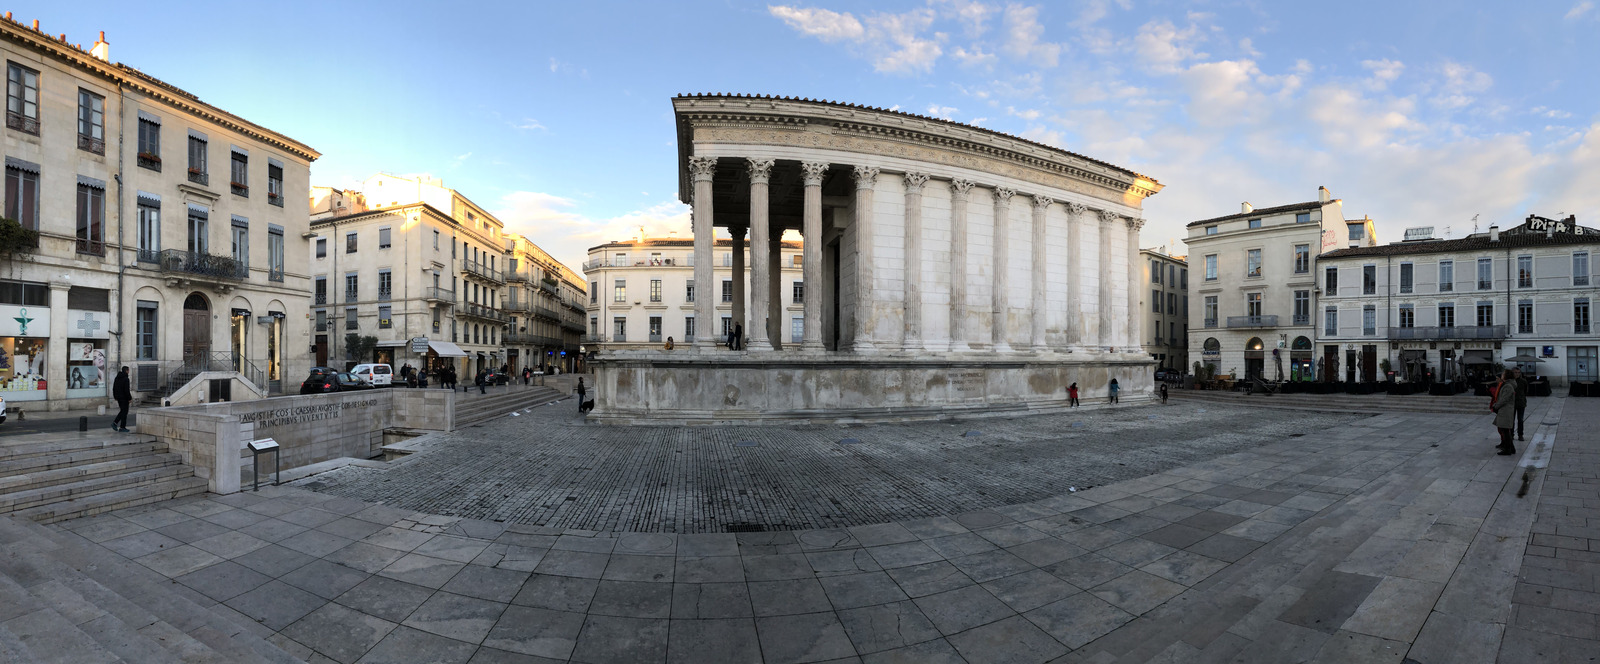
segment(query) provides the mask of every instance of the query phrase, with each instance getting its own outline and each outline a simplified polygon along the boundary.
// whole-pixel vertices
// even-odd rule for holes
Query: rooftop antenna
[[[1478,231],[1478,224],[1479,214],[1475,214],[1472,219],[1473,225],[1473,234],[1476,234]]]

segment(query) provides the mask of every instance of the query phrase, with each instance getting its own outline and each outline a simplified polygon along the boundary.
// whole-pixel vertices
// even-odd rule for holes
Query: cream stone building
[[[582,278],[573,270],[556,260],[531,240],[519,234],[508,237],[507,293],[501,309],[511,317],[505,340],[508,362],[514,372],[525,367],[543,371],[574,372],[581,367],[581,342],[585,329],[585,291]]]
[[[0,45],[8,75],[5,130],[5,216],[40,234],[37,249],[7,257],[0,268],[0,393],[14,408],[26,401],[57,410],[108,403],[112,374],[128,365],[135,391],[148,396],[179,387],[204,370],[238,375],[258,394],[293,389],[308,366],[309,319],[303,308],[309,294],[306,238],[308,215],[298,203],[308,190],[308,165],[320,155],[303,143],[239,117],[132,67],[112,63],[104,33],[89,50],[8,19],[0,19]],[[210,398],[248,398],[231,390]]]
[[[1345,221],[1341,202],[1320,186],[1316,201],[1259,209],[1244,202],[1239,213],[1189,223],[1186,244],[1196,273],[1190,276],[1189,297],[1201,319],[1188,332],[1190,359],[1212,367],[1217,373],[1271,380],[1311,380],[1316,377],[1314,348],[1317,287],[1316,256],[1345,246],[1372,246],[1375,242],[1371,219]]]
[[[1066,385],[1077,382],[1090,402],[1105,398],[1108,382],[1117,378],[1126,399],[1149,396],[1153,363],[1142,348],[1139,237],[1142,201],[1162,185],[1127,169],[982,128],[886,110],[802,99],[727,95],[689,95],[673,99],[678,129],[680,200],[692,204],[696,284],[714,282],[715,228],[748,229],[751,258],[746,350],[728,351],[703,334],[681,349],[618,351],[596,363],[597,418],[603,421],[689,421],[933,417],[968,413],[992,414],[1066,405]],[[802,270],[809,292],[803,303],[801,344],[771,342],[784,317],[772,241],[791,229],[803,238]],[[696,321],[717,318],[716,299],[696,297]],[[742,266],[733,266],[732,284],[744,283]]]
[[[694,243],[691,239],[656,238],[608,243],[590,248],[584,268],[589,280],[589,335],[585,346],[605,353],[609,351],[661,348],[669,337],[677,344],[693,344],[705,329],[697,324]],[[712,291],[700,297],[713,297],[715,314],[710,332],[714,344],[726,345],[729,330],[737,320],[742,326],[750,300],[749,276],[736,284],[732,277],[751,261],[750,248],[743,246],[743,229],[734,229],[740,238],[720,238],[715,241]],[[802,344],[805,294],[801,242],[783,241],[776,264],[782,275],[776,280],[780,314],[776,344]]]
[[[1143,293],[1148,295],[1147,305],[1139,310],[1143,320],[1141,327],[1145,334],[1144,349],[1156,362],[1158,367],[1189,372],[1187,340],[1189,320],[1188,289],[1189,274],[1185,257],[1170,255],[1164,248],[1158,249],[1141,249]]]

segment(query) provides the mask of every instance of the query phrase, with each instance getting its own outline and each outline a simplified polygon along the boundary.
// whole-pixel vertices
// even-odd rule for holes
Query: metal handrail
[[[1436,340],[1503,339],[1507,337],[1507,325],[1494,325],[1496,326],[1432,327],[1388,328],[1388,338],[1392,340],[1415,340],[1419,339]]]
[[[217,255],[174,249],[161,251],[160,267],[163,272],[181,273],[218,279],[243,280],[249,275],[246,264],[229,256]]]

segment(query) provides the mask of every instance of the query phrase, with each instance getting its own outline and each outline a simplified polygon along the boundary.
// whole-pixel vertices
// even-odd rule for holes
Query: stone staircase
[[[475,389],[463,394],[458,394],[455,403],[455,427],[459,429],[532,406],[543,405],[567,395],[552,386],[517,386],[488,387],[488,394],[481,394]]]
[[[1237,404],[1253,407],[1304,410],[1373,413],[1394,412],[1422,412],[1480,414],[1487,414],[1487,398],[1466,394],[1447,396],[1435,396],[1422,394],[1394,396],[1383,394],[1360,395],[1338,394],[1278,394],[1268,395],[1229,391],[1193,390],[1170,390],[1172,400]]]
[[[59,531],[27,520],[0,516],[0,662],[23,664],[64,662],[91,664],[117,662],[286,664],[300,661],[266,640],[266,628],[238,623],[206,607],[210,601],[70,532]]]
[[[168,452],[166,446],[148,435],[108,433],[104,434],[32,434],[10,437],[0,444],[0,513],[43,523],[47,523],[206,492],[207,480],[195,477],[192,468],[182,463],[181,455]]]

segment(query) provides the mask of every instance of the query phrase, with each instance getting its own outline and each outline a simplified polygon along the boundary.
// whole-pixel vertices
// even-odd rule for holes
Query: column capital
[[[1074,217],[1083,217],[1089,210],[1088,206],[1082,203],[1074,202],[1068,202],[1066,204],[1069,214]]]
[[[1100,210],[1099,214],[1102,224],[1108,224],[1112,223],[1123,217],[1119,214],[1110,210]]]
[[[709,181],[713,178],[716,168],[717,158],[705,156],[697,156],[689,158],[689,168],[695,181]]]
[[[1140,230],[1145,223],[1145,220],[1141,218],[1130,218],[1125,219],[1129,230],[1136,232]]]
[[[801,162],[801,167],[804,186],[821,186],[825,175],[830,165],[828,162]]]
[[[748,229],[746,226],[740,225],[730,225],[726,228],[732,239],[742,239],[745,235]]]
[[[747,158],[749,177],[752,184],[767,184],[769,180],[771,170],[775,162],[773,159],[751,158]]]
[[[859,165],[854,167],[853,174],[858,189],[870,189],[874,187],[876,179],[880,171],[879,167],[861,166]]]
[[[920,194],[930,177],[928,174],[917,172],[906,172],[904,175],[905,186],[908,194]]]
[[[997,202],[1003,201],[1008,202],[1016,194],[1016,190],[1006,187],[996,186],[993,191]]]
[[[1047,208],[1055,202],[1053,198],[1042,194],[1036,194],[1032,196],[1035,208]]]
[[[974,181],[959,178],[951,179],[950,185],[953,198],[965,199],[969,196],[970,191],[975,185]]]

